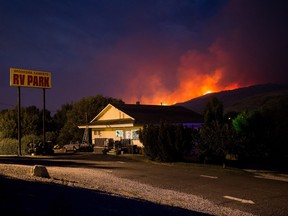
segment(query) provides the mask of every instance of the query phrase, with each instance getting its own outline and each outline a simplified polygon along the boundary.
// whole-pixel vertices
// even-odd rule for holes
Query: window
[[[132,130],[132,139],[135,140],[139,140],[139,130]]]
[[[101,131],[99,130],[94,130],[94,135],[101,135]]]
[[[131,131],[126,131],[125,134],[125,138],[127,139],[131,139]]]
[[[123,130],[116,130],[116,137],[120,137],[123,138]]]

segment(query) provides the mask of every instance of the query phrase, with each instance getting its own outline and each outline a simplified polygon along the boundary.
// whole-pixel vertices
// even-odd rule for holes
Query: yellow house
[[[181,124],[186,126],[198,128],[203,122],[203,116],[184,107],[180,106],[169,106],[151,105],[129,104],[116,105],[108,104],[96,117],[92,119],[88,125],[81,125],[77,127],[84,129],[88,127],[92,133],[92,142],[95,146],[104,147],[104,141],[108,139],[115,141],[120,141],[130,145],[136,145],[143,148],[143,146],[139,139],[139,130],[143,128],[144,125],[149,124],[160,124],[161,121],[165,121],[169,123],[177,124]]]

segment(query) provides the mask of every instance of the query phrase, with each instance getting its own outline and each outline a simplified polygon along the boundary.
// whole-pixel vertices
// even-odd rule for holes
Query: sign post
[[[43,89],[43,147],[45,148],[46,143],[45,132],[45,124],[46,118],[45,120],[46,115],[45,106],[45,89],[47,88],[51,88],[51,73],[47,72],[32,70],[14,68],[10,68],[10,86],[17,86],[18,88],[18,143],[19,141],[18,150],[18,155],[20,156],[22,155],[21,150],[21,94],[20,87],[24,87],[41,88]]]
[[[18,144],[18,156],[21,156],[22,155],[21,148],[21,90],[19,85],[18,88],[18,93],[17,91],[18,97],[18,139],[19,143]]]
[[[45,149],[46,138],[45,133],[45,129],[46,115],[46,110],[45,106],[46,108],[45,101],[46,100],[45,97],[46,97],[45,94],[45,88],[43,88],[43,114],[42,118],[43,116],[42,122],[43,120],[43,146]]]

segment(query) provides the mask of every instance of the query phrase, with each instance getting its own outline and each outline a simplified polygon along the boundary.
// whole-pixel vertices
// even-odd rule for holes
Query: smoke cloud
[[[158,45],[157,48],[162,51],[142,64],[135,64],[129,78],[127,76],[127,82],[123,89],[124,100],[131,102],[139,100],[144,103],[158,104],[162,103],[171,104],[178,102],[182,102],[209,92],[216,91],[227,90],[250,85],[269,82],[284,83],[288,82],[287,75],[287,24],[286,18],[287,7],[280,1],[229,1],[226,6],[214,17],[207,24],[207,28],[203,33],[211,35],[210,42],[200,48],[194,45],[198,42],[191,39],[191,47],[187,50],[177,55],[169,55],[170,50],[165,50],[165,48]],[[141,53],[142,58],[149,53],[157,52],[150,47],[147,52]],[[135,57],[130,55],[131,61],[134,61]],[[178,63],[171,66],[170,61]],[[161,37],[157,39],[161,42]]]
[[[121,99],[127,103],[139,101],[143,104],[172,104],[189,100],[209,92],[227,90],[256,84],[271,83],[288,83],[288,61],[287,57],[288,43],[287,2],[280,0],[224,0],[204,1],[190,0],[152,0],[138,1],[130,0],[120,1],[116,0],[104,1],[73,1],[65,2],[52,0],[41,4],[36,2],[25,3],[19,0],[4,1],[0,9],[0,23],[3,30],[0,35],[0,70],[4,72],[0,84],[3,94],[0,102],[4,107],[16,105],[16,89],[9,86],[9,67],[48,71],[52,72],[52,88],[47,94],[47,108],[55,110],[63,104],[79,100],[84,97],[100,94]],[[23,95],[23,105],[41,105],[41,92],[33,97],[31,92],[36,90],[24,90]]]

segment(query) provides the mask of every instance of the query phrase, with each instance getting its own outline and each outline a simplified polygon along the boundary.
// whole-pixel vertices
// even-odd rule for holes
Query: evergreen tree
[[[200,129],[200,141],[197,146],[201,157],[204,162],[209,162],[207,161],[216,162],[224,162],[227,153],[231,153],[230,151],[234,150],[233,129],[229,123],[224,122],[223,103],[214,96],[207,104],[204,111],[204,123]]]

